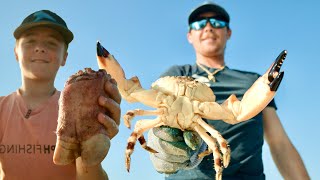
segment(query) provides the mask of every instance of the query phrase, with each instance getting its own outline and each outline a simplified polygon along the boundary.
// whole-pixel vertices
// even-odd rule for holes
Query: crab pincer
[[[101,42],[97,42],[97,54],[98,56],[102,56],[107,58],[110,54],[100,43]]]
[[[276,59],[268,74],[268,79],[270,82],[269,86],[271,91],[277,91],[278,88],[281,82],[284,75],[284,71],[280,72],[280,69],[282,65],[284,60],[285,60],[287,53],[287,51],[285,50],[283,50]]]

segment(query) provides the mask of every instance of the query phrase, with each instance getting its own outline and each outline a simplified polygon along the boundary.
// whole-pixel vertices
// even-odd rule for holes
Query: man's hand
[[[106,82],[104,88],[107,95],[107,97],[101,96],[99,98],[99,105],[103,106],[107,111],[108,112],[107,114],[99,113],[98,116],[98,121],[106,127],[109,138],[111,139],[118,133],[119,129],[121,111],[120,106],[121,100],[121,96],[118,90],[116,81],[114,79],[110,79],[112,80]]]
[[[193,168],[199,164],[203,160],[198,158],[198,154],[202,152],[206,149],[206,145],[199,136],[199,135],[193,132],[189,131],[182,131],[178,129],[165,126],[162,126],[151,129],[148,134],[148,145],[156,150],[159,153],[151,153],[150,156],[152,162],[155,168],[158,172],[167,174],[176,173],[178,170],[183,169]]]

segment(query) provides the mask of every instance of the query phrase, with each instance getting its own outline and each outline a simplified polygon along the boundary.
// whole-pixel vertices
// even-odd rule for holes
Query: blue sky
[[[95,55],[96,41],[99,40],[121,63],[128,77],[136,75],[140,78],[143,87],[148,88],[157,77],[170,66],[176,64],[188,64],[196,62],[192,46],[186,41],[187,25],[187,18],[191,10],[204,1],[190,0],[138,0],[134,1],[128,0],[117,1],[105,0],[81,1],[71,0],[51,0],[41,1],[37,0],[17,1],[5,1],[1,3],[0,14],[0,96],[6,95],[17,89],[21,85],[19,67],[15,59],[13,51],[15,40],[12,34],[15,28],[20,24],[24,17],[37,10],[44,9],[52,10],[62,16],[67,22],[75,37],[69,48],[69,55],[66,66],[60,69],[55,84],[58,89],[62,90],[65,80],[72,74],[85,67],[98,68]],[[292,142],[300,153],[312,179],[320,178],[319,165],[320,159],[318,155],[319,147],[319,141],[315,138],[320,136],[319,129],[320,125],[318,116],[319,108],[319,74],[318,70],[319,60],[320,24],[318,19],[320,15],[319,9],[320,5],[316,0],[297,1],[283,0],[256,1],[252,0],[232,1],[217,0],[216,2],[225,7],[230,14],[233,33],[228,43],[226,53],[226,63],[229,68],[233,68],[264,73],[279,53],[284,49],[288,50],[288,56],[282,68],[285,72],[285,76],[275,98],[278,106],[278,114],[285,129]],[[111,179],[163,179],[163,175],[156,172],[149,159],[149,154],[137,145],[132,156],[131,173],[126,172],[124,162],[124,155],[127,139],[132,132],[121,123],[119,133],[112,141],[112,147],[103,164]],[[263,152],[264,166],[267,179],[282,179],[272,159],[268,146],[264,143]],[[124,101],[121,105],[123,115],[127,110],[144,107],[140,104],[130,104]]]

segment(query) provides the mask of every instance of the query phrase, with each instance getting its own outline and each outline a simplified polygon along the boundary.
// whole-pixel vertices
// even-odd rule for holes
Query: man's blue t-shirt
[[[220,132],[223,137],[228,141],[231,149],[231,160],[229,166],[223,170],[223,180],[240,179],[266,179],[263,171],[262,154],[262,148],[264,140],[263,137],[263,128],[262,113],[260,113],[252,119],[234,125],[228,124],[219,120],[206,121]],[[221,104],[232,94],[235,94],[237,98],[241,100],[244,94],[257,79],[259,75],[255,73],[229,69],[230,68],[226,67],[215,75],[216,82],[209,81],[208,74],[196,65],[173,66],[161,76],[190,76],[199,81],[207,84],[213,91],[216,97],[216,101]],[[213,164],[214,164],[212,155],[207,155],[196,168],[189,170],[181,170],[174,174],[166,175],[166,179],[214,179],[215,175]],[[276,108],[274,100],[272,100],[268,106]],[[214,72],[217,69],[211,68],[207,68],[210,72]]]

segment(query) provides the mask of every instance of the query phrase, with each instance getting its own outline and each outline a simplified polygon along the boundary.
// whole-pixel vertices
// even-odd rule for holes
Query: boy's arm
[[[92,180],[90,179],[99,180],[108,180],[108,176],[107,174],[102,167],[101,164],[95,165],[97,166],[89,167],[85,167],[82,165],[82,161],[81,157],[80,157],[76,159],[76,174],[77,180]]]

